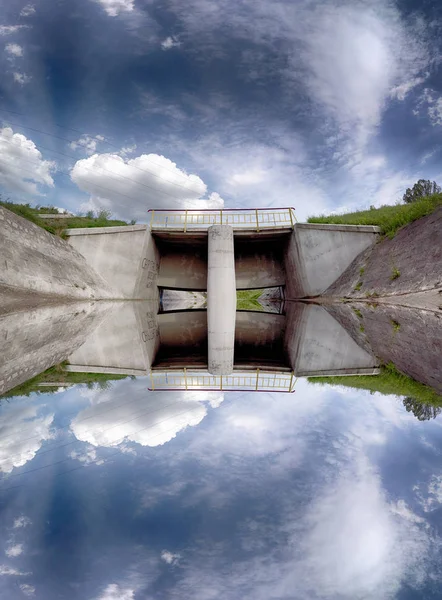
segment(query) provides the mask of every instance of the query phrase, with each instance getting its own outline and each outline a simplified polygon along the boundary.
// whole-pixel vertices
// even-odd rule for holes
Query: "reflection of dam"
[[[26,256],[27,271],[14,279],[20,264],[14,265],[14,246],[21,248],[16,226],[11,226],[7,243],[10,274],[1,283],[23,294],[25,307],[28,296],[47,298],[56,281],[56,293],[51,296],[61,304],[78,300],[101,300],[100,317],[87,319],[89,330],[80,327],[82,339],[71,336],[70,370],[140,375],[152,373],[152,386],[161,387],[165,373],[180,375],[183,388],[201,387],[190,373],[211,376],[215,387],[229,388],[228,377],[251,376],[258,389],[267,373],[290,380],[297,376],[376,372],[378,361],[367,348],[362,348],[328,312],[319,306],[297,302],[321,294],[343,273],[358,254],[374,243],[377,229],[373,227],[361,227],[295,224],[292,209],[276,209],[269,211],[155,211],[150,225],[68,230],[69,244],[56,240],[62,246],[64,271],[59,266],[51,235],[38,230],[38,253],[29,251]],[[285,290],[285,309],[280,313],[236,311],[236,290],[276,288]],[[207,309],[187,310],[187,305],[168,312],[159,312],[159,290],[207,291]],[[13,387],[25,379],[15,376],[13,365],[5,377],[0,376],[3,386]],[[6,337],[17,325],[12,316],[0,322]],[[79,313],[66,309],[72,333]],[[51,355],[52,364],[66,358],[66,343],[63,356]],[[37,332],[39,307],[33,317]],[[23,344],[32,337],[32,330],[28,329]],[[22,219],[13,215],[10,220],[21,223]],[[81,279],[87,273],[87,284]],[[26,229],[35,227],[26,222]],[[37,338],[34,351],[38,354]]]

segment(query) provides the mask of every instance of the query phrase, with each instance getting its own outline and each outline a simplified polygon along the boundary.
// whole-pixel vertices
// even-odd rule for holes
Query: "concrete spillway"
[[[228,375],[232,373],[233,367],[235,335],[236,301],[235,269],[233,231],[232,227],[225,225],[213,225],[208,230],[208,262],[207,295],[208,350],[208,372],[214,375]]]

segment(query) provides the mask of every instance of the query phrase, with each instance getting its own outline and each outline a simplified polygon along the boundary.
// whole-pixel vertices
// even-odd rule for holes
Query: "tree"
[[[403,404],[407,411],[408,412],[412,412],[417,419],[421,421],[429,420],[435,418],[439,415],[442,410],[442,408],[428,403],[424,403],[414,398],[407,397],[403,399]]]
[[[417,183],[414,184],[413,188],[408,188],[403,196],[403,203],[411,203],[416,201],[423,197],[429,196],[435,194],[441,193],[442,191],[441,187],[434,181],[420,179]]]

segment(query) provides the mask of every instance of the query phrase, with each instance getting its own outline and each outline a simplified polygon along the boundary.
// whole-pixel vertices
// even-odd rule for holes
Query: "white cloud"
[[[132,154],[137,149],[137,145],[135,144],[128,146],[122,148],[120,152],[121,155],[123,156],[127,156],[128,154]]]
[[[175,47],[179,47],[182,43],[174,36],[169,36],[161,42],[161,46],[163,50],[167,50],[171,49]]]
[[[8,557],[15,557],[20,556],[23,552],[23,544],[13,544],[6,548],[5,552]]]
[[[12,567],[10,567],[6,565],[0,565],[0,576],[6,575],[15,576],[27,576],[31,574],[31,573],[20,572],[20,571]]]
[[[10,43],[5,46],[5,48],[6,52],[12,56],[18,57],[22,57],[23,55],[23,48],[19,45],[14,43]]]
[[[91,136],[87,134],[83,134],[78,140],[70,142],[70,148],[74,150],[78,148],[84,148],[86,154],[91,155],[95,153],[97,148],[98,143],[104,141],[105,139],[102,135]]]
[[[0,441],[0,472],[9,473],[16,467],[21,467],[34,458],[36,454],[45,440],[51,439],[52,435],[50,431],[54,416],[53,414],[42,416],[38,416],[36,406],[29,405],[25,406],[13,405],[2,413],[2,435]]]
[[[54,182],[51,176],[51,172],[55,167],[55,162],[44,160],[40,152],[32,140],[19,133],[14,133],[12,129],[8,127],[4,127],[0,132],[0,184],[11,190],[34,194],[40,194],[37,184],[45,185],[50,187],[54,187]]]
[[[401,101],[404,100],[407,95],[412,89],[421,84],[425,82],[429,74],[424,77],[416,77],[399,85],[392,88],[390,92],[391,97],[395,98]]]
[[[182,555],[169,552],[171,551],[163,550],[161,554],[161,559],[169,565],[177,565]]]
[[[31,80],[31,77],[23,73],[18,72],[14,72],[13,75],[14,81],[20,84],[21,85],[23,85],[27,83]]]
[[[86,465],[95,464],[99,466],[105,463],[103,459],[97,459],[97,454],[95,448],[90,447],[83,451],[72,451],[70,454],[70,458],[79,460],[82,463]]]
[[[166,443],[175,438],[178,433],[186,428],[198,425],[207,414],[206,402],[210,403],[223,394],[202,392],[186,392],[169,394],[165,392],[152,393],[146,401],[145,385],[142,381],[138,385],[133,382],[123,382],[103,394],[98,389],[91,401],[92,405],[79,413],[71,423],[72,431],[78,439],[94,446],[118,446],[125,441],[135,442],[141,445],[155,447]],[[131,386],[132,403],[121,403],[121,398],[125,397],[127,385]]]
[[[20,12],[20,16],[25,17],[33,15],[36,11],[35,6],[31,4],[26,4],[28,5],[24,6]]]
[[[134,0],[94,0],[100,3],[107,14],[112,17],[115,17],[124,12],[131,13],[134,9]]]
[[[0,36],[4,36],[13,34],[22,29],[28,28],[28,26],[26,25],[16,25],[12,26],[12,25],[7,26],[3,25],[4,26],[0,26]]]
[[[223,203],[219,196],[213,195],[202,199],[208,188],[199,176],[181,171],[175,163],[163,156],[154,154],[143,155],[130,159],[114,154],[95,154],[87,159],[77,161],[71,172],[71,178],[81,190],[90,194],[89,202],[81,206],[82,210],[105,208],[117,215],[146,220],[147,208],[199,208],[220,207]]]
[[[14,529],[27,527],[28,526],[32,524],[32,521],[27,517],[23,515],[21,515],[21,516],[15,519],[13,525]]]
[[[32,596],[35,594],[36,588],[33,586],[29,584],[20,584],[19,589],[27,596]]]
[[[120,587],[120,585],[116,584],[109,584],[100,596],[95,600],[133,600],[134,598],[135,590],[133,589]]]

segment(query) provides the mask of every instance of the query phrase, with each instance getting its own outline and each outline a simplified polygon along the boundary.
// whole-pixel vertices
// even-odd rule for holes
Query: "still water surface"
[[[108,389],[78,385],[51,393],[33,393],[28,397],[14,397],[0,402],[0,524],[1,528],[0,593],[4,599],[32,598],[48,600],[166,600],[371,599],[418,600],[441,597],[442,419],[419,420],[403,406],[403,398],[298,381],[295,393],[147,392],[147,378],[113,381]]]

